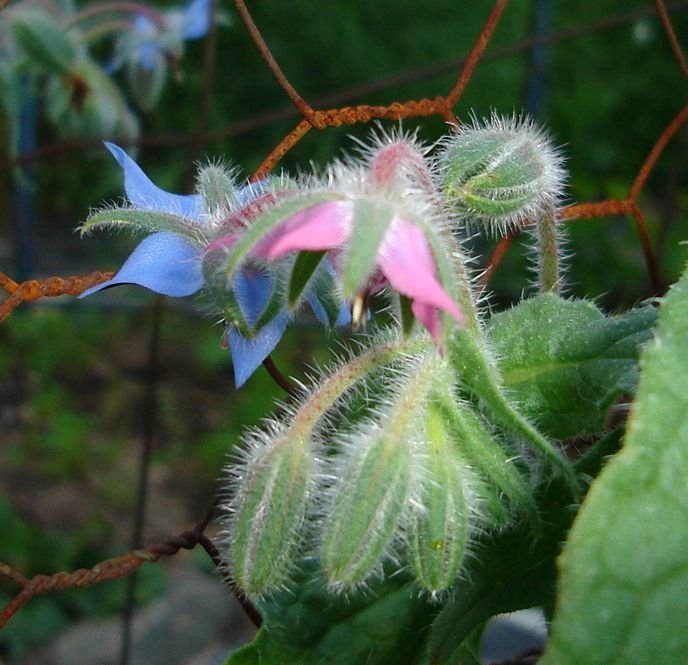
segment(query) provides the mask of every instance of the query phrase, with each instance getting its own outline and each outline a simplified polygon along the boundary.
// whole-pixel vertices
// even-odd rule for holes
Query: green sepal
[[[524,472],[515,459],[500,444],[486,428],[481,419],[469,405],[462,403],[445,392],[437,394],[437,400],[432,408],[436,409],[444,420],[457,451],[483,482],[486,491],[480,492],[490,516],[497,521],[497,526],[504,526],[512,522],[516,515],[520,514],[535,527],[539,524],[538,510],[533,497],[533,492]]]
[[[93,231],[105,228],[129,228],[136,231],[141,231],[149,234],[162,231],[170,232],[181,236],[199,246],[202,244],[202,236],[198,225],[185,218],[168,213],[134,208],[106,208],[93,213],[77,229],[83,235],[89,234]]]
[[[315,295],[326,313],[328,323],[332,328],[336,325],[339,318],[342,302],[341,296],[336,284],[334,277],[329,270],[321,269],[316,272],[312,280],[312,286]]]
[[[465,554],[468,535],[468,504],[464,487],[469,471],[464,468],[454,448],[443,418],[436,410],[428,410],[425,416],[426,443],[423,447],[420,507],[413,512],[408,530],[408,546],[409,556],[414,573],[421,587],[433,593],[445,591],[458,575]]]
[[[410,494],[412,460],[408,446],[402,441],[379,433],[369,439],[359,442],[358,449],[353,452],[338,481],[330,511],[322,532],[320,555],[323,570],[332,587],[348,589],[362,582],[383,560],[398,528]]]
[[[380,245],[394,216],[394,210],[389,206],[380,204],[364,199],[356,199],[353,206],[353,217],[352,230],[342,262],[342,273],[343,293],[345,298],[351,298],[359,292],[374,269]]]
[[[224,275],[216,275],[213,283],[206,281],[206,287],[211,296],[213,296],[227,326],[236,329],[241,336],[247,339],[251,339],[255,333],[246,320],[234,292]]]
[[[284,298],[283,287],[281,287],[278,279],[275,279],[274,287],[269,300],[265,308],[258,319],[255,326],[254,331],[252,336],[260,330],[264,326],[275,318],[279,312],[283,309],[284,303]]]
[[[405,336],[409,336],[413,329],[415,322],[415,317],[412,310],[412,300],[403,294],[399,294],[399,308],[402,331]]]
[[[75,62],[78,52],[69,37],[69,33],[44,12],[37,9],[24,9],[13,14],[11,20],[11,28],[21,49],[34,62],[48,72],[60,75],[68,75]]]
[[[525,439],[536,452],[552,465],[566,480],[574,497],[578,497],[580,493],[580,485],[572,466],[555,447],[555,444],[547,440],[519,411],[506,395],[496,365],[491,361],[483,341],[478,341],[474,335],[466,329],[458,328],[448,344],[448,356],[456,372],[458,379],[473,398],[483,402],[490,417],[503,428],[512,434]]]
[[[290,273],[287,294],[287,301],[290,309],[295,308],[301,295],[326,254],[326,251],[316,251],[312,252],[304,251],[298,254],[294,262]]]
[[[461,135],[461,140],[447,149],[443,156],[443,161],[445,166],[444,179],[446,189],[448,194],[452,194],[452,189],[460,187],[471,177],[476,175],[490,158],[504,143],[505,138],[503,132],[484,132]]]

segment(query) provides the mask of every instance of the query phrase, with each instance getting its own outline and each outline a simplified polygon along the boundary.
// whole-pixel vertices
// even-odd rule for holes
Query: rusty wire
[[[260,177],[273,168],[311,129],[324,130],[329,127],[369,122],[375,119],[405,119],[436,115],[455,123],[454,109],[481,59],[508,0],[496,0],[488,17],[451,90],[444,96],[397,102],[384,106],[359,105],[317,110],[305,101],[287,79],[262,38],[243,0],[234,0],[243,22],[273,75],[302,118],[268,155],[252,177]],[[130,575],[145,563],[154,563],[183,549],[191,549],[199,545],[205,549],[256,624],[260,624],[260,616],[235,587],[223,568],[217,548],[204,533],[212,510],[193,529],[141,549],[134,550],[104,561],[91,568],[27,578],[7,563],[0,562],[0,574],[21,589],[0,613],[0,629],[33,597],[71,588],[81,588]],[[649,176],[666,146],[688,119],[688,105],[668,123],[641,166],[625,198],[578,204],[561,209],[559,217],[563,221],[603,218],[614,215],[628,215],[634,220],[642,247],[649,276],[655,290],[661,292],[660,279],[644,216],[638,200]],[[46,297],[77,296],[83,291],[112,277],[112,273],[94,272],[84,276],[55,277],[18,283],[0,271],[0,286],[9,295],[0,305],[0,321],[4,320],[19,304]],[[654,1],[676,60],[684,76],[688,77],[688,67],[664,0]],[[160,137],[147,142],[190,144],[195,151],[204,140],[222,137],[222,132],[205,132],[200,121],[191,137]],[[66,150],[63,144],[45,147],[14,159],[0,162],[0,170]],[[484,275],[485,280],[491,276],[513,241],[513,234],[499,242],[490,259]],[[72,142],[67,149],[92,146],[92,141]],[[0,9],[7,3],[0,0]]]

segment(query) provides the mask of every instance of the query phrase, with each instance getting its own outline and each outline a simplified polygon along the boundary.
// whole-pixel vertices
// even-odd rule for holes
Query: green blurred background
[[[223,464],[245,425],[257,424],[281,392],[261,369],[240,392],[233,390],[228,352],[220,348],[220,329],[192,300],[159,302],[153,296],[125,286],[80,303],[68,298],[22,307],[0,326],[0,557],[27,575],[94,565],[99,560],[129,549],[150,362],[151,321],[161,316],[153,458],[144,542],[149,543],[189,527],[203,513]],[[662,130],[686,103],[686,84],[651,0],[571,0],[567,2],[511,0],[456,111],[460,117],[529,112],[547,127],[565,154],[571,174],[567,203],[624,197],[639,168]],[[289,80],[314,107],[381,103],[441,95],[449,90],[491,7],[491,3],[440,0],[352,1],[327,4],[311,0],[261,0],[248,6]],[[66,275],[117,269],[137,239],[103,234],[81,240],[73,230],[93,206],[122,197],[121,171],[103,148],[96,147],[51,154],[36,162],[36,214],[32,238],[33,276]],[[214,72],[203,156],[232,162],[249,174],[299,119],[258,55],[230,2],[222,2],[231,24],[218,30]],[[612,312],[652,295],[637,235],[630,219],[611,217],[569,224],[570,295],[591,297]],[[151,114],[143,115],[138,161],[157,183],[172,192],[190,192],[195,148],[174,141],[196,130],[204,83],[204,40],[188,43],[179,82],[168,81],[162,101]],[[679,241],[688,239],[687,131],[675,135],[638,200],[647,220],[663,281],[673,282],[686,259]],[[85,591],[71,591],[31,601],[0,635],[0,661],[13,662],[81,617],[115,613],[123,606],[124,582],[115,582]],[[309,364],[326,362],[336,341],[305,320],[290,329],[274,356],[279,368],[302,379]],[[281,163],[288,171],[323,164],[352,145],[348,135],[365,136],[370,128],[358,126],[310,132]],[[525,248],[517,241],[491,282],[493,308],[508,306],[528,288]],[[0,271],[16,275],[12,198],[15,181],[6,167],[0,186]],[[141,600],[157,596],[166,583],[154,566],[146,569],[137,592]],[[404,122],[432,142],[446,130],[441,119]],[[668,3],[679,39],[688,36],[688,2]],[[495,240],[471,240],[482,266]],[[39,126],[39,145],[48,146],[57,139],[49,126]],[[0,580],[0,603],[16,590]],[[533,37],[541,35],[541,47],[533,51]],[[0,138],[7,133],[0,117]]]

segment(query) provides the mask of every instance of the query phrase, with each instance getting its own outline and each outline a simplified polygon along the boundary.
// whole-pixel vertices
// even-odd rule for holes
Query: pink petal
[[[349,235],[352,216],[352,203],[347,201],[331,201],[314,205],[298,212],[289,217],[255,246],[252,254],[260,258],[277,259],[293,251],[308,250],[315,251],[331,249],[341,245]]]
[[[238,239],[240,235],[239,233],[232,233],[220,237],[214,240],[207,245],[205,249],[206,253],[210,251],[217,249],[225,249],[231,247]]]
[[[446,292],[435,276],[436,268],[434,259],[427,241],[421,229],[410,222],[395,218],[389,228],[379,250],[378,261],[381,270],[394,288],[414,301],[414,306],[428,306],[445,310],[460,323],[464,324],[464,319],[458,307]],[[422,313],[419,319],[430,331],[435,336],[432,330],[435,326],[426,313]]]
[[[413,301],[412,306],[412,310],[416,319],[429,331],[441,353],[443,353],[442,342],[442,331],[440,318],[436,307],[417,301]]]

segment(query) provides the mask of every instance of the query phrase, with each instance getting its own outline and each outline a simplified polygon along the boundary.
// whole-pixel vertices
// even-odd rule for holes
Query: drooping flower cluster
[[[130,207],[97,212],[85,223],[84,230],[108,224],[128,225],[150,232],[113,279],[87,293],[124,283],[134,283],[173,297],[205,292],[225,321],[238,386],[275,347],[293,313],[307,300],[319,320],[332,325],[366,320],[371,295],[385,289],[390,295],[402,330],[373,333],[371,343],[283,408],[281,416],[246,434],[241,460],[228,466],[225,556],[236,582],[249,596],[260,598],[287,584],[302,560],[317,561],[328,588],[336,593],[357,589],[389,563],[411,572],[419,587],[434,596],[447,590],[459,576],[474,534],[504,527],[517,515],[535,524],[538,518],[531,492],[531,471],[543,461],[564,478],[575,498],[579,489],[573,468],[508,399],[483,326],[456,232],[458,223],[480,221],[483,213],[499,211],[504,225],[548,209],[554,199],[542,170],[557,166],[531,133],[509,123],[481,132],[476,128],[454,134],[434,157],[412,137],[399,134],[376,139],[359,159],[335,163],[322,177],[276,178],[240,188],[230,172],[214,165],[199,170],[196,195],[181,197],[158,190],[119,147],[107,146],[123,168]],[[525,445],[536,455],[521,455]]]

